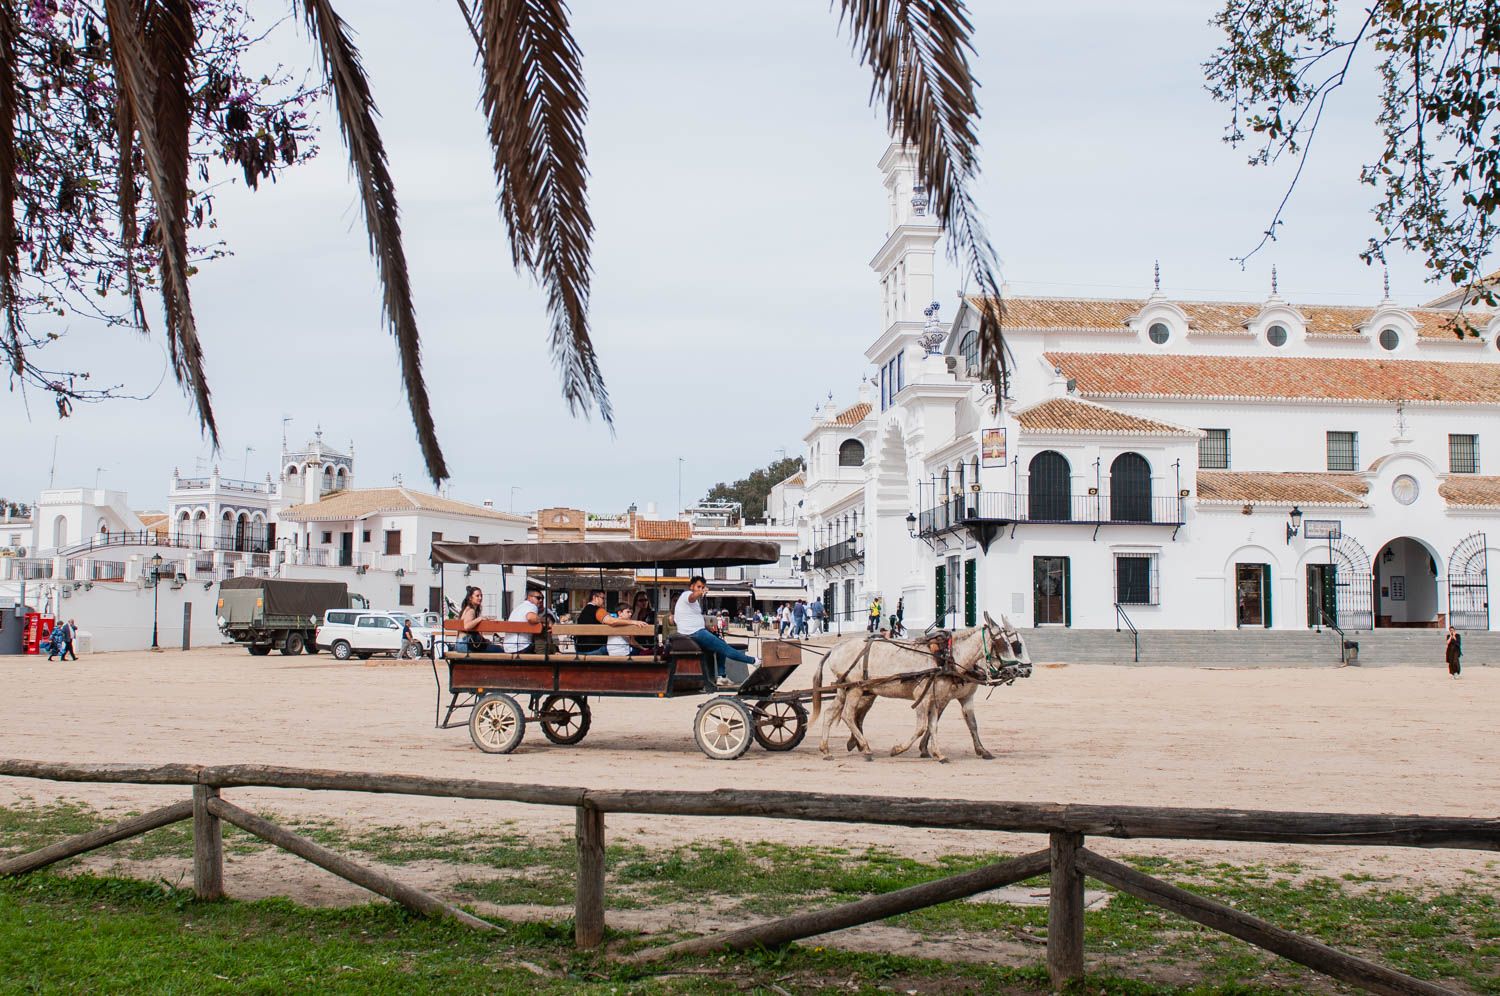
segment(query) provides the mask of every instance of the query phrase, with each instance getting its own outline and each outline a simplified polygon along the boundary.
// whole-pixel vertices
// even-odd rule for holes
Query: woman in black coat
[[[1453,627],[1449,626],[1446,639],[1445,656],[1450,676],[1456,679],[1461,674],[1461,657],[1462,653],[1461,636]]]

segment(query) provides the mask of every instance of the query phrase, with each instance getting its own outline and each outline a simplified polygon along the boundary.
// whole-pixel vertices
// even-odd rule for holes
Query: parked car
[[[323,624],[317,628],[315,639],[318,647],[328,649],[336,659],[345,660],[356,657],[364,661],[376,654],[399,656],[402,650],[401,638],[405,614],[392,612],[349,610],[329,610],[325,615]]]

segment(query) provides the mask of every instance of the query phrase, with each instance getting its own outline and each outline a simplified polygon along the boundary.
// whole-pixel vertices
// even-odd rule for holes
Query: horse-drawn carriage
[[[785,692],[780,688],[801,662],[803,645],[788,641],[761,640],[757,669],[727,689],[715,683],[713,660],[691,639],[677,635],[664,606],[651,624],[580,625],[545,618],[536,623],[482,620],[477,631],[485,637],[513,635],[529,645],[516,653],[486,642],[480,650],[461,640],[458,620],[447,620],[442,638],[434,641],[432,660],[437,693],[435,726],[444,729],[467,725],[473,744],[485,753],[508,754],[522,742],[529,721],[538,724],[549,741],[563,746],[581,743],[591,727],[590,697],[708,697],[695,713],[691,731],[698,746],[710,759],[731,760],[742,756],[753,742],[770,751],[791,751],[805,738],[810,720],[804,704],[832,693],[836,702],[828,726],[838,717],[850,728],[852,745],[871,756],[860,727],[875,697],[911,699],[919,725],[907,747],[919,739],[927,757],[932,728],[949,702],[960,702],[979,756],[990,756],[980,743],[971,703],[976,688],[1008,684],[1031,671],[1015,629],[989,620],[955,640],[900,642],[877,638],[847,641],[833,650],[809,648],[830,667],[834,683],[822,685],[822,664],[813,689]],[[545,587],[553,569],[599,569],[650,570],[649,582],[659,590],[665,568],[675,575],[712,568],[776,563],[781,555],[777,544],[761,541],[694,539],[677,541],[487,544],[435,541],[432,558],[446,574],[448,566],[500,565],[503,594],[507,567],[541,568]],[[627,637],[643,651],[640,655],[614,656],[577,652],[575,640]],[[442,659],[448,670],[446,712],[437,660]]]
[[[734,688],[719,688],[712,664],[693,640],[676,635],[665,607],[653,623],[605,626],[542,621],[534,624],[484,620],[478,630],[485,635],[524,634],[532,645],[524,652],[459,649],[457,620],[449,620],[432,660],[438,688],[438,728],[464,725],[453,717],[467,711],[467,725],[474,744],[487,753],[509,753],[522,742],[528,721],[537,723],[548,740],[563,746],[583,741],[591,725],[590,697],[708,697],[695,714],[692,730],[697,745],[710,759],[729,760],[745,754],[752,741],[771,751],[790,750],[799,744],[807,732],[807,712],[798,700],[776,698],[779,687],[801,662],[798,648],[766,640],[760,647],[760,667]],[[700,572],[708,568],[776,563],[781,556],[777,544],[761,541],[693,539],[677,541],[634,541],[477,544],[441,541],[433,543],[433,561],[443,567],[493,564],[508,567],[541,568],[545,586],[552,569],[631,569],[651,572],[651,584],[659,589],[663,573]],[[629,638],[646,651],[633,657],[583,654],[567,645],[578,639]],[[448,672],[446,714],[437,662],[441,653]]]

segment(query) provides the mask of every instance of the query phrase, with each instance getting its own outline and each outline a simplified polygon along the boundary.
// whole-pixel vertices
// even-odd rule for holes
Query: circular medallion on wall
[[[1412,505],[1420,494],[1420,488],[1416,479],[1410,475],[1403,474],[1395,478],[1392,484],[1392,495],[1401,505]]]

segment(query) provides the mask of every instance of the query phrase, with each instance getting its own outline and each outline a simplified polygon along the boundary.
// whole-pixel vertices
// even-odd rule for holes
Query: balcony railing
[[[863,545],[857,537],[849,537],[814,551],[813,558],[813,567],[820,570],[830,568],[855,561],[863,558]]]
[[[125,576],[125,562],[113,561],[92,560],[90,564],[90,580],[97,581],[122,581]]]
[[[160,534],[150,531],[132,531],[95,535],[85,542],[68,547],[60,551],[63,556],[75,557],[94,550],[130,546],[163,547],[198,550],[266,553],[270,551],[270,542],[267,536],[237,538],[233,536],[205,536],[177,531]]]
[[[51,559],[18,558],[13,561],[14,566],[12,577],[19,580],[40,580],[53,578],[54,572],[54,563]]]
[[[1034,503],[1028,494],[997,492],[970,492],[955,496],[921,512],[918,519],[918,534],[927,536],[972,524],[1007,524],[1012,523],[1106,525],[1153,525],[1179,527],[1184,523],[1184,501],[1174,496],[1135,496],[1112,499],[1110,495],[1039,496]]]

